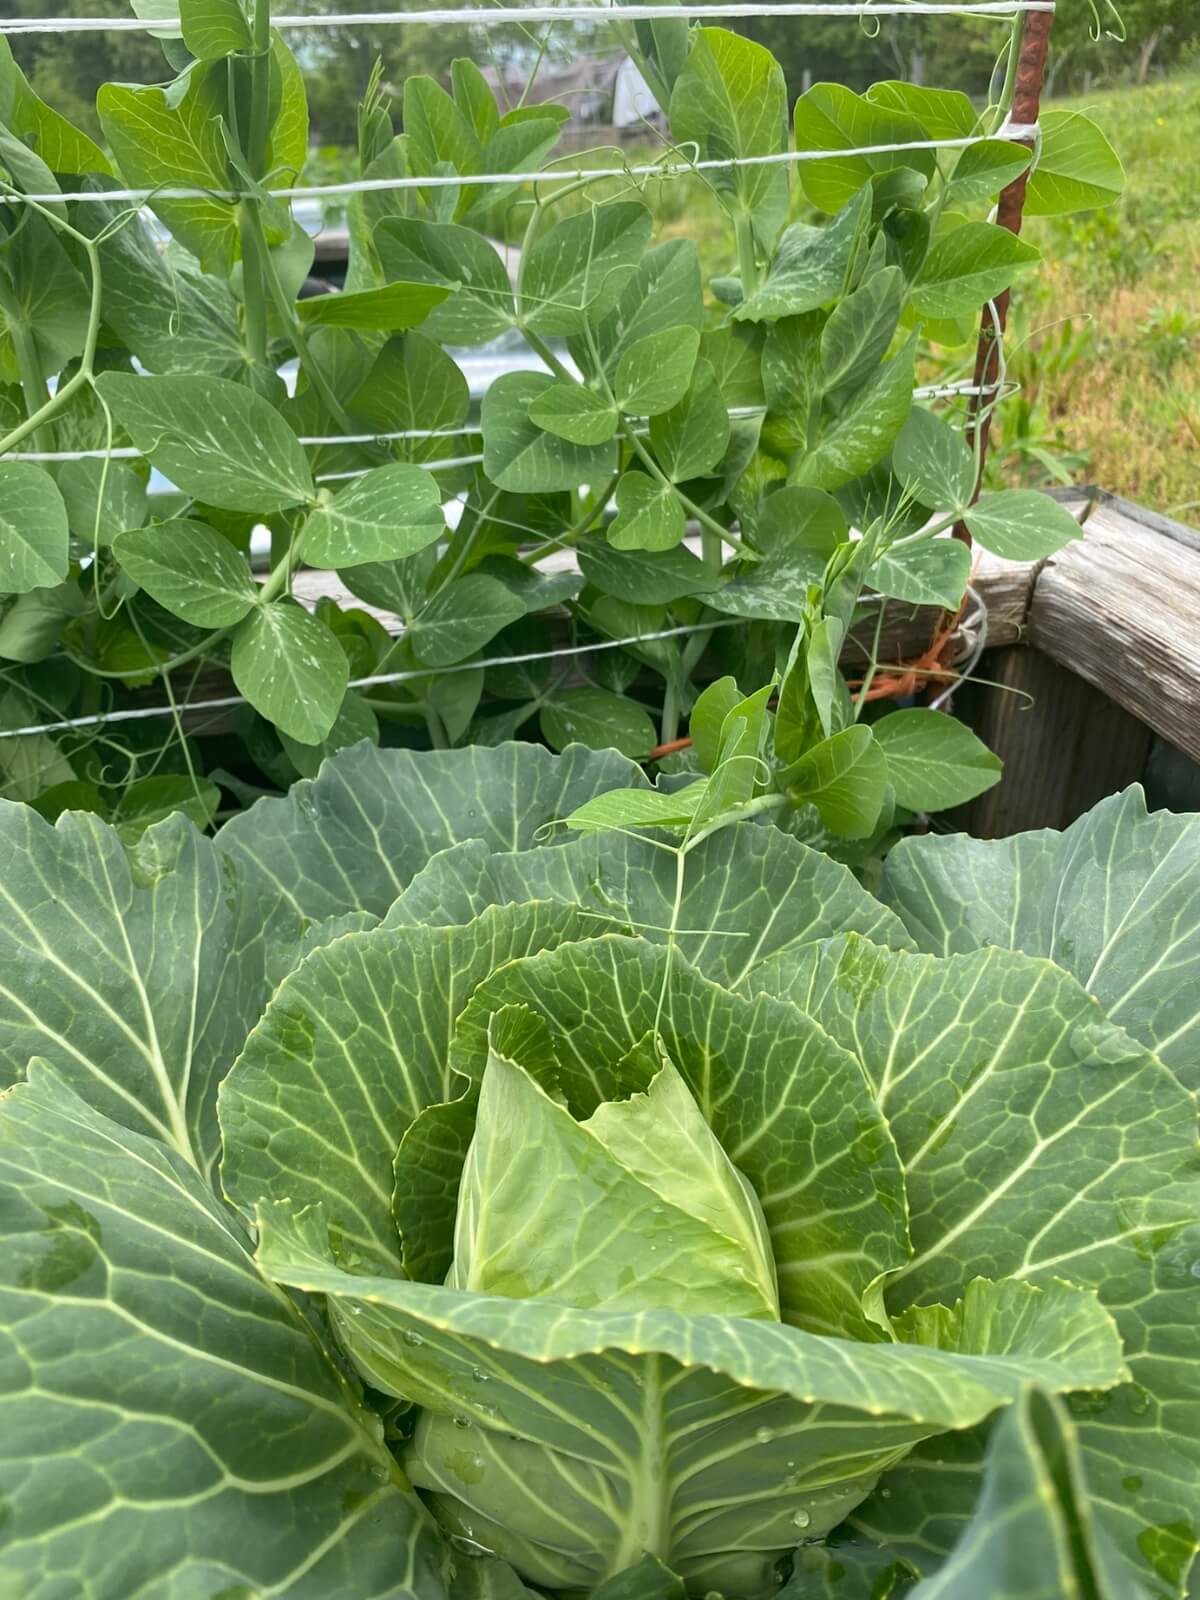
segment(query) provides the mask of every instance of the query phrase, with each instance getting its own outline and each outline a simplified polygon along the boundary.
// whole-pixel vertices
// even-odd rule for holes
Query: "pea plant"
[[[870,839],[908,811],[953,805],[995,781],[999,765],[966,730],[925,707],[876,717],[884,605],[960,607],[972,565],[960,526],[996,555],[1039,560],[1079,533],[1065,510],[1028,490],[976,494],[980,463],[957,415],[920,404],[920,367],[934,349],[968,362],[979,310],[1036,265],[1037,250],[987,218],[998,192],[1031,164],[1030,147],[1005,136],[1022,21],[1011,23],[991,104],[980,110],[963,94],[888,81],[861,94],[817,83],[789,110],[783,72],[768,50],[718,27],[613,22],[668,118],[649,157],[554,153],[568,111],[549,103],[502,106],[473,62],[456,61],[448,84],[413,76],[393,102],[376,75],[358,113],[357,188],[348,201],[349,262],[340,292],[305,294],[315,247],[290,208],[308,150],[304,77],[263,0],[184,0],[163,52],[174,78],[160,86],[105,85],[97,99],[103,149],[38,100],[0,39],[0,724],[0,749],[3,791],[53,814],[69,805],[104,812],[129,833],[176,804],[205,824],[222,803],[206,749],[184,733],[184,713],[228,673],[241,701],[239,771],[281,787],[359,739],[439,747],[529,737],[615,748],[638,760],[677,746],[676,767],[704,766],[693,713],[708,682],[726,707],[760,691],[776,710],[761,760],[816,831]],[[1046,131],[1028,185],[1041,212],[1084,210],[1120,187],[1120,164],[1093,124],[1076,115]],[[703,185],[726,218],[735,275],[708,274],[689,238],[657,238],[650,195],[666,173]],[[463,353],[501,340],[525,355],[473,401]],[[336,572],[340,599],[298,602],[302,569]],[[847,683],[838,661],[866,620],[862,683]],[[170,710],[168,721],[108,719],[141,699]]]

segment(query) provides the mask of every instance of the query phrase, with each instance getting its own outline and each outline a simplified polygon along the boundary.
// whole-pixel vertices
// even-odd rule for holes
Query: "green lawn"
[[[1045,252],[1047,266],[1015,296],[1010,326],[1011,370],[1024,389],[1000,423],[998,470],[1008,477],[1044,478],[1043,447],[1076,479],[1088,479],[1131,499],[1200,527],[1200,211],[1195,198],[1195,153],[1200,143],[1200,76],[1190,75],[1139,88],[1115,89],[1053,105],[1085,109],[1103,127],[1127,167],[1127,191],[1120,203],[1102,212],[1065,219],[1030,219],[1025,234]]]

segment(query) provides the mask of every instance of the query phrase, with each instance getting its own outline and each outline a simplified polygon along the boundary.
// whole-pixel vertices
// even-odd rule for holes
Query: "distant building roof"
[[[598,55],[581,55],[563,66],[542,65],[528,93],[524,93],[528,73],[516,64],[492,65],[482,68],[483,76],[494,92],[502,91],[514,103],[524,95],[524,105],[558,101],[571,111],[573,122],[611,122],[617,126],[629,126],[647,116],[657,115],[658,108],[636,65],[622,50]]]

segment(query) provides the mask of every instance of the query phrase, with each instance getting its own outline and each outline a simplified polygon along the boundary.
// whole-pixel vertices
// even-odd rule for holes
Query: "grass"
[[[1011,370],[1023,388],[998,419],[996,472],[1012,481],[1040,482],[1050,477],[1084,479],[1200,527],[1200,214],[1194,202],[1190,153],[1200,145],[1200,75],[1188,75],[1136,88],[1121,88],[1053,104],[1087,111],[1103,128],[1125,163],[1128,189],[1119,203],[1098,213],[1058,219],[1029,219],[1024,234],[1043,250],[1047,262],[1038,276],[1018,288],[1010,319]]]

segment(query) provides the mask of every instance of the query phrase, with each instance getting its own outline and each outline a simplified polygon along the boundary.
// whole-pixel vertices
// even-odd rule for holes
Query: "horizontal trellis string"
[[[421,430],[411,429],[388,432],[298,437],[297,442],[304,447],[320,447],[357,444],[383,444],[395,441],[421,441],[438,438],[474,437],[481,433],[481,424],[456,428]],[[2,460],[41,463],[51,463],[90,459],[106,460],[134,460],[143,458],[143,453],[130,445],[110,449],[94,448],[76,450],[12,452],[3,455]],[[913,390],[914,399],[930,399],[992,395],[1003,387],[1002,381],[986,385],[964,382],[919,386]],[[729,407],[728,415],[735,420],[763,413],[764,407]]]
[[[34,193],[6,192],[0,195],[0,201],[14,206],[29,201],[46,204],[66,201],[76,203],[121,202],[143,204],[156,200],[207,199],[230,203],[267,196],[273,199],[327,198],[358,193],[553,182],[630,177],[663,178],[681,176],[702,171],[771,166],[876,155],[947,149],[965,149],[1000,139],[1027,139],[1036,131],[1023,123],[992,133],[940,139],[875,144],[831,150],[793,150],[758,156],[702,159],[698,161],[559,170],[548,168],[525,172],[415,176],[352,180],[341,183],[264,190],[260,193],[193,186]]]
[[[539,661],[573,657],[729,627],[743,625],[747,619],[729,618],[722,620],[682,626],[615,640],[605,640],[548,651],[532,652],[460,663],[440,668],[423,668],[369,676],[349,681],[347,688],[379,687],[415,680],[499,666],[513,666]],[[201,711],[229,709],[247,703],[245,696],[233,695],[171,705],[132,708],[10,729],[0,729],[0,739],[41,735],[93,726]]]
[[[781,0],[776,5],[760,0],[733,0],[696,6],[644,3],[624,5],[580,4],[442,8],[406,11],[329,13],[304,16],[279,16],[271,18],[274,28],[296,30],[341,26],[441,25],[451,23],[488,26],[545,21],[674,20],[776,16],[852,17],[909,15],[1011,17],[1021,13],[1055,11],[1055,0],[936,0],[861,0],[857,3],[839,3],[835,0]],[[79,17],[75,18],[19,18],[0,20],[0,33],[15,35],[25,33],[115,32],[179,30],[180,18],[111,18]]]

